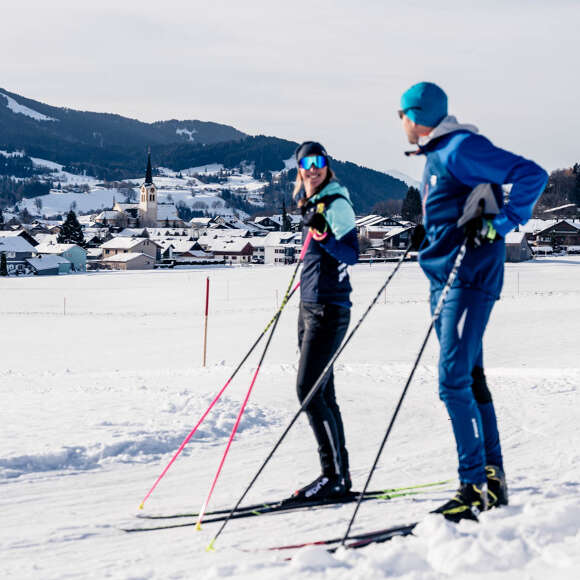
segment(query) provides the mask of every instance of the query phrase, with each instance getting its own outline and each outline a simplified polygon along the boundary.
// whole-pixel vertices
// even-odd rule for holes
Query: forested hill
[[[284,161],[292,157],[297,143],[273,137],[247,135],[230,126],[195,120],[179,121],[175,120],[146,123],[113,114],[88,112],[55,107],[0,89],[0,153],[0,176],[32,178],[36,170],[30,158],[39,158],[60,163],[71,173],[85,173],[107,181],[121,180],[142,174],[146,148],[150,146],[155,165],[168,167],[177,171],[212,163],[221,163],[227,168],[238,166],[243,162],[254,165],[257,172],[279,171],[285,168]],[[353,201],[358,212],[369,211],[379,201],[403,198],[408,188],[404,182],[389,175],[350,163],[333,160],[332,166],[341,182],[351,190]],[[5,154],[19,151],[18,156]]]

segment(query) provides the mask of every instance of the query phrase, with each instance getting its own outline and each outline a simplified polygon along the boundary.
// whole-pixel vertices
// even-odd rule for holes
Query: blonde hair
[[[293,199],[295,200],[300,192],[303,188],[303,183],[299,168],[297,168],[297,174],[292,195]],[[334,172],[327,165],[327,176],[325,179],[325,185],[329,181],[335,178]],[[302,199],[298,201],[298,207],[300,207],[304,204],[304,200]]]

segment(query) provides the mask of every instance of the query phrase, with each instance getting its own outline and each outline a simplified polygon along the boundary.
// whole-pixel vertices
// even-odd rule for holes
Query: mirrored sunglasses
[[[318,169],[321,169],[327,166],[327,161],[325,156],[319,155],[314,155],[310,156],[306,156],[299,160],[299,165],[301,169],[308,170],[313,166]]]

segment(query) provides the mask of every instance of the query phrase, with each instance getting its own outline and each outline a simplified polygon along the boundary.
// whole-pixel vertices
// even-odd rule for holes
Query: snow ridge
[[[0,457],[0,479],[13,479],[25,475],[62,471],[82,471],[96,469],[110,464],[129,463],[146,463],[158,462],[163,455],[174,453],[211,402],[212,396],[191,396],[185,402],[178,400],[169,401],[160,409],[161,413],[176,416],[175,421],[183,424],[174,428],[159,428],[154,420],[145,425],[141,423],[118,423],[104,421],[95,426],[101,433],[102,440],[87,444],[67,445],[15,456]],[[195,445],[222,443],[229,437],[239,409],[239,403],[223,396],[196,432],[183,453],[186,456],[195,452]],[[236,433],[250,431],[254,434],[280,425],[280,413],[267,409],[248,406]]]

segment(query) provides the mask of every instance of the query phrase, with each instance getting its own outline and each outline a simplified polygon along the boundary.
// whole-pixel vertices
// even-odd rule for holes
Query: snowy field
[[[451,479],[450,484],[418,495],[362,504],[353,532],[362,532],[420,520],[415,536],[333,555],[311,546],[292,555],[265,551],[270,546],[335,537],[344,533],[353,505],[231,521],[210,554],[204,550],[217,528],[215,524],[139,534],[124,534],[119,528],[147,523],[134,517],[143,496],[274,312],[292,273],[292,267],[268,267],[89,274],[0,280],[0,397],[2,404],[0,451],[0,578],[182,579],[239,578],[355,579],[390,578],[425,580],[444,578],[531,580],[577,578],[580,562],[580,453],[579,402],[580,258],[564,257],[506,266],[504,293],[495,308],[485,340],[485,363],[499,418],[511,495],[509,507],[482,515],[480,523],[451,524],[428,513],[455,490],[456,457],[450,426],[436,391],[436,346],[432,337],[371,485],[374,490]],[[417,264],[405,264],[336,366],[337,395],[343,414],[355,488],[361,488],[428,325],[427,284]],[[298,406],[295,395],[297,299],[285,310],[209,509],[232,506]],[[205,498],[258,357],[257,351],[145,505],[147,514],[198,510]],[[284,497],[319,474],[315,442],[305,419],[300,419],[247,498],[248,503]],[[353,267],[353,321],[357,321],[393,264]],[[211,281],[207,368],[201,368],[204,288],[206,275]]]

